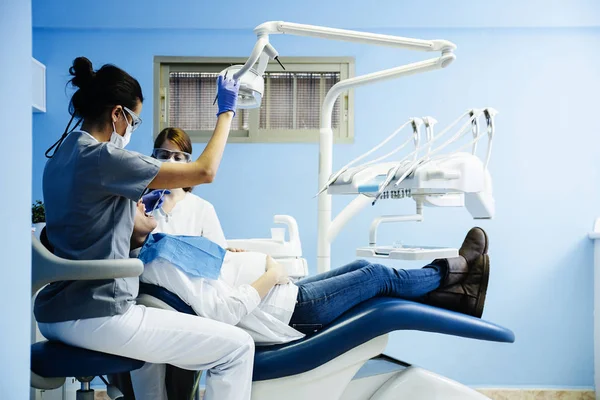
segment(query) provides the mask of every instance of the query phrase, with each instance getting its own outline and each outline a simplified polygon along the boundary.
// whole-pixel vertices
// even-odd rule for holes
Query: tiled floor
[[[590,391],[580,391],[572,390],[568,391],[532,390],[479,390],[480,392],[494,400],[595,400],[594,392]]]
[[[595,400],[594,392],[590,391],[560,391],[538,390],[479,390],[480,392],[494,400]],[[97,391],[95,393],[95,400],[109,400],[109,398],[105,392]]]

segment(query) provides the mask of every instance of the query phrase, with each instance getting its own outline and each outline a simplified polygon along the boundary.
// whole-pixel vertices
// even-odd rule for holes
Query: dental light
[[[239,90],[237,107],[241,109],[251,109],[260,107],[264,90],[264,82],[263,75],[270,59],[274,59],[285,69],[278,58],[278,54],[274,47],[268,41],[268,36],[259,37],[251,55],[248,60],[244,65],[234,65],[227,68],[219,73],[223,76],[233,76],[233,78],[239,80]],[[257,68],[253,67],[258,63]]]

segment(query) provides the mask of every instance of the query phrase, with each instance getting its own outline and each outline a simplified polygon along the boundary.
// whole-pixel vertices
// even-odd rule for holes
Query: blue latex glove
[[[229,111],[233,111],[235,117],[236,108],[237,104],[237,100],[239,89],[239,81],[219,75],[217,81],[217,89],[218,111],[217,116],[225,112]]]
[[[153,190],[153,191],[143,196],[142,197],[142,202],[144,203],[145,209],[147,213],[160,208],[164,202],[164,196],[166,195],[172,193],[168,190],[164,190],[164,195],[163,194],[163,190]],[[162,199],[161,197],[162,194]]]

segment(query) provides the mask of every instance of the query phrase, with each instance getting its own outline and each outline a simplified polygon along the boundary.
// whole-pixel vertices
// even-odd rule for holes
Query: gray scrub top
[[[46,210],[46,224],[47,235],[56,255],[63,258],[75,260],[106,259],[123,259],[129,257],[131,235],[133,230],[136,202],[160,170],[160,161],[138,153],[118,148],[109,142],[99,142],[85,131],[74,131],[66,138],[54,156],[46,164],[43,177],[43,192]],[[59,281],[46,286],[36,297],[34,311],[37,321],[48,323],[90,318],[111,316],[124,313],[135,301],[139,287],[139,277],[103,280],[83,281]]]

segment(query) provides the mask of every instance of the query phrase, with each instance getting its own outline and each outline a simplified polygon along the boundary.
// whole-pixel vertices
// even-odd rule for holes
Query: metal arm
[[[261,76],[266,68],[269,58],[273,59],[277,57],[278,54],[274,47],[269,42],[268,35],[260,35],[249,58],[240,70],[235,73],[233,77],[234,79],[238,79],[260,60],[258,72]]]
[[[386,35],[357,31],[318,26],[293,23],[281,21],[270,21],[262,24],[255,28],[254,32],[259,36],[267,34],[287,34],[299,36],[307,36],[374,45],[390,46],[404,49],[422,51],[440,51],[444,49],[448,49],[452,50],[456,49],[456,45],[446,40],[425,40]]]

